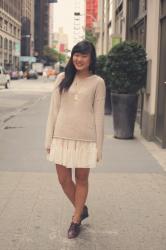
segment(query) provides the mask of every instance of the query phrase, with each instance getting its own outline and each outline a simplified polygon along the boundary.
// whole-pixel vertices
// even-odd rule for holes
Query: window
[[[0,17],[0,27],[2,30],[3,26],[3,19],[4,18]]]
[[[3,57],[1,50],[0,52],[0,66],[2,66],[2,55]]]
[[[14,25],[14,35],[16,35],[16,27]]]
[[[146,0],[129,0],[128,3],[128,24],[129,22],[128,30],[127,39],[136,41],[143,45],[145,48],[146,44]]]
[[[142,16],[144,13],[146,9],[146,0],[140,0],[139,3],[139,16]]]
[[[4,64],[7,64],[8,59],[8,55],[5,51],[4,56]]]
[[[12,56],[13,55],[9,54],[9,64],[12,64]]]
[[[3,38],[4,37],[0,36],[0,48],[4,47],[3,46]]]
[[[133,0],[132,7],[132,12],[133,16],[132,14],[132,20],[134,20],[138,18],[139,12],[139,0]]]
[[[0,6],[2,9],[3,5],[3,0],[0,0]]]
[[[20,29],[18,29],[18,36],[20,39]]]
[[[13,42],[13,50],[15,50],[15,42]]]
[[[9,50],[12,51],[12,41],[10,39],[9,44]]]
[[[7,31],[8,31],[8,21],[6,20],[4,20],[4,30]]]
[[[8,49],[8,41],[6,37],[4,40],[4,49]]]
[[[132,24],[134,23],[146,15],[147,4],[147,0],[129,0],[129,6],[130,14],[129,23]]]
[[[8,4],[5,0],[4,2],[4,9],[7,13],[8,11]]]
[[[9,25],[10,29],[9,27],[10,33],[11,35],[13,32],[13,27],[11,23],[10,22],[10,27]]]
[[[120,7],[118,6],[122,4],[123,0],[116,0],[115,4],[116,8]]]
[[[161,15],[164,16],[166,15],[166,1],[165,0],[161,0]]]

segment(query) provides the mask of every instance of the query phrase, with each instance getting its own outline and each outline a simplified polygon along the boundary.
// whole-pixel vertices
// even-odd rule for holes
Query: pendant
[[[76,93],[74,96],[74,100],[78,100],[78,95]]]

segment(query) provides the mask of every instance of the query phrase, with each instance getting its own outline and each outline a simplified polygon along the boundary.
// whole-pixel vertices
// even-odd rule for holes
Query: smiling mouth
[[[81,64],[76,64],[78,63],[74,64],[79,67],[84,66]]]

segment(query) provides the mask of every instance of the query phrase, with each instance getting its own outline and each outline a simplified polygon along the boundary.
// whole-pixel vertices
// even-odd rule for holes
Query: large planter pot
[[[110,88],[108,87],[106,87],[106,92],[105,107],[105,115],[110,115],[112,112],[111,101]]]
[[[113,115],[114,137],[120,139],[131,139],[133,138],[134,130],[134,126],[136,118],[137,109],[138,99],[138,95],[136,94],[123,94],[111,93],[112,110],[113,114]]]

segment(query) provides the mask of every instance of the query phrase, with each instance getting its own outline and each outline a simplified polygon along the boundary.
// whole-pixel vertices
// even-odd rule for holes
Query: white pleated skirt
[[[50,154],[47,155],[47,159],[53,163],[62,165],[68,168],[95,168],[97,164],[97,151],[96,142],[92,142],[75,140],[66,139],[58,138],[53,138],[53,140],[50,149]]]

